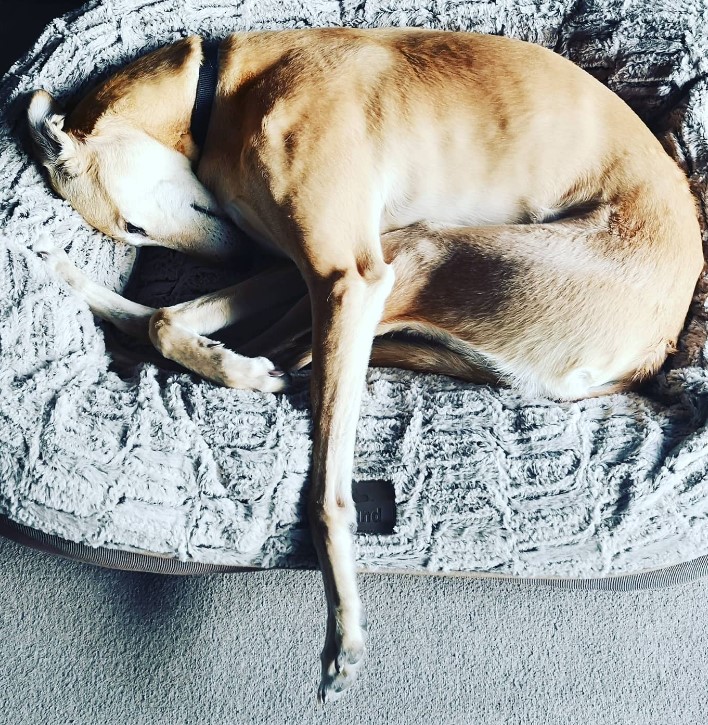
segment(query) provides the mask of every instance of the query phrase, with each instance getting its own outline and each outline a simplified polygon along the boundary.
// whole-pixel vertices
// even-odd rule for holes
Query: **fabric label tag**
[[[395,502],[395,491],[392,483],[384,480],[369,480],[365,481],[354,481],[352,491],[357,514],[357,533],[386,534],[393,534],[396,519]]]

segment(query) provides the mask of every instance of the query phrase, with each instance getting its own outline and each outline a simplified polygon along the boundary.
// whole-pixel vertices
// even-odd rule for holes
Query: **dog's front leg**
[[[73,264],[64,251],[47,240],[40,240],[33,250],[44,258],[56,274],[63,278],[87,303],[96,316],[113,324],[124,332],[140,339],[150,339],[164,356],[212,381],[231,387],[276,392],[284,389],[286,380],[267,358],[238,355],[205,336],[247,317],[260,313],[275,304],[300,297],[303,290],[302,278],[293,266],[268,271],[232,287],[171,307],[156,309],[133,302],[91,280]]]
[[[386,298],[393,286],[394,270],[384,262],[379,248],[372,244],[346,265],[315,274],[308,279],[312,299],[313,329],[312,404],[314,427],[312,483],[309,498],[309,520],[324,580],[328,608],[327,631],[322,657],[322,676],[318,697],[323,702],[333,700],[353,683],[365,650],[365,615],[357,592],[353,534],[357,522],[351,490],[355,437],[362,393],[374,332],[382,314]]]
[[[93,281],[74,265],[64,250],[56,246],[48,238],[42,238],[33,247],[34,252],[44,259],[52,271],[70,285],[79,296],[85,300],[94,315],[103,320],[110,322],[123,332],[143,341],[149,341],[148,328],[150,319],[157,309],[128,300],[117,293]]]

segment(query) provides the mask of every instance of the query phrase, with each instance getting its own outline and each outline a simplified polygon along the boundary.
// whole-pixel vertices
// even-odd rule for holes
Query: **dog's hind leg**
[[[203,335],[208,335],[250,315],[256,314],[276,303],[300,297],[304,286],[299,273],[293,267],[284,267],[249,279],[235,286],[172,307],[157,309],[133,302],[91,280],[72,263],[64,251],[48,244],[39,244],[34,250],[47,260],[57,274],[65,279],[86,301],[96,316],[113,324],[123,331],[140,339],[150,339],[162,355],[214,382],[231,387],[277,392],[284,388],[286,380],[281,371],[276,371],[271,361],[262,357],[252,358],[236,354]]]
[[[263,354],[272,357],[284,350],[288,350],[296,341],[311,332],[311,305],[309,295],[305,295],[299,300],[278,320],[261,334],[245,343],[237,348],[240,354],[249,355]]]

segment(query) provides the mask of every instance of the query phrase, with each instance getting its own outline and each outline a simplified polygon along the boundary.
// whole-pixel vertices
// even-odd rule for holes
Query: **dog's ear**
[[[77,140],[64,131],[65,114],[63,110],[51,95],[42,89],[34,93],[30,102],[27,114],[30,134],[42,164],[51,170],[73,175],[79,172]]]

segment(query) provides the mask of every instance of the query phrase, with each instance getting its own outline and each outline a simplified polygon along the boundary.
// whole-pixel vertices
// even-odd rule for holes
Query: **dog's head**
[[[161,73],[158,51],[154,63],[149,55],[139,61],[153,73],[141,86],[140,77],[134,70],[127,75],[130,81],[121,103],[114,102],[101,110],[88,132],[76,129],[51,95],[44,91],[35,92],[29,105],[28,118],[30,134],[40,162],[47,169],[52,187],[78,211],[90,225],[117,240],[136,246],[163,246],[218,260],[239,253],[239,234],[225,217],[212,194],[202,185],[194,173],[182,142],[170,144],[149,126],[160,114],[148,105],[165,108],[159,87],[149,81]],[[82,101],[78,108],[105,103],[105,92],[98,91]],[[182,115],[188,119],[191,108],[187,99],[190,89],[185,89]],[[198,74],[199,54],[194,71]],[[126,95],[131,99],[128,105],[124,100]]]

